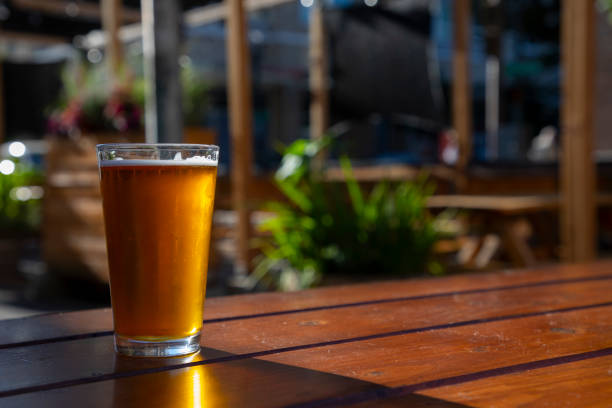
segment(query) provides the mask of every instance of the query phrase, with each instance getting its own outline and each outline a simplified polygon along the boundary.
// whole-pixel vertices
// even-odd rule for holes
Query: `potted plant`
[[[95,145],[99,143],[124,142],[144,142],[143,124],[142,89],[128,74],[121,80],[111,86],[104,68],[101,64],[97,66],[76,65],[68,67],[63,74],[63,92],[56,105],[51,111],[48,118],[48,151],[45,159],[46,171],[45,198],[43,208],[43,252],[49,268],[62,274],[106,282],[108,280],[101,200],[99,185]]]
[[[106,72],[100,65],[96,66],[77,65],[66,68],[62,75],[63,90],[56,104],[50,111],[48,119],[48,134],[55,137],[64,138],[74,141],[84,138],[99,136],[115,138],[119,136],[126,138],[142,138],[143,124],[143,102],[141,81],[135,81],[131,76],[126,74],[124,79],[110,86],[110,81],[106,76]]]

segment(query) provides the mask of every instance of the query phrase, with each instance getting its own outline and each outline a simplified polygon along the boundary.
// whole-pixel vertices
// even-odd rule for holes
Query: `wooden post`
[[[178,62],[180,54],[180,31],[181,17],[180,2],[163,0],[142,0],[141,4],[142,12],[144,71],[147,84],[145,125],[146,123],[146,139],[148,143],[163,142],[168,142],[172,143],[181,142],[183,130],[180,73]]]
[[[226,24],[227,35],[228,96],[230,107],[231,163],[231,181],[233,208],[237,215],[236,236],[236,259],[235,270],[237,274],[242,275],[248,273],[250,260],[249,251],[250,225],[250,213],[248,205],[248,187],[251,177],[252,149],[252,102],[250,57],[247,40],[247,31],[243,0],[226,0],[228,11]]]
[[[109,69],[109,74],[111,79],[111,83],[116,83],[119,79],[120,71],[122,63],[122,49],[121,42],[119,38],[119,30],[121,19],[121,13],[122,5],[120,0],[102,0],[101,4],[102,24],[107,37],[106,46],[106,56]]]
[[[459,157],[457,163],[457,167],[462,177],[465,177],[465,171],[471,158],[472,148],[472,98],[470,78],[469,52],[470,22],[470,10],[471,0],[455,0],[453,3],[453,37],[454,41],[453,60],[452,106],[453,120],[453,127],[457,133],[459,144]]]
[[[562,254],[564,259],[571,262],[576,262],[592,260],[596,254],[596,209],[594,200],[596,188],[596,170],[593,158],[592,138],[593,134],[593,111],[594,45],[594,0],[577,1],[573,0],[562,0],[561,38],[563,79],[562,87],[561,128],[561,139],[562,153],[560,158],[561,202],[561,224]]]
[[[324,134],[328,126],[328,67],[325,30],[323,16],[323,12],[321,2],[317,1],[312,8],[310,17],[309,34],[309,65],[310,107],[310,135],[311,139],[320,139]]]

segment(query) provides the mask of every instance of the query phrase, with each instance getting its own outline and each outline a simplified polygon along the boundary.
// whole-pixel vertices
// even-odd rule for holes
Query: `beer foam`
[[[119,158],[114,160],[104,160],[100,161],[100,167],[112,167],[135,166],[213,166],[217,166],[218,162],[219,161],[200,156],[196,156],[181,160],[170,160],[134,159],[123,159]]]

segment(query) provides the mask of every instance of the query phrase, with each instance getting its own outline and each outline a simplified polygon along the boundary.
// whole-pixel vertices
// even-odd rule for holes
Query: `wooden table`
[[[208,299],[203,332],[203,352],[190,358],[144,359],[117,357],[112,350],[112,315],[108,309],[41,316],[0,322],[0,407],[142,407],[288,406],[307,407],[349,406],[475,407],[609,406],[612,401],[612,261],[584,265],[551,267],[519,271],[354,285],[283,294],[275,293]]]
[[[540,238],[545,242],[549,253],[554,253],[558,238],[553,220],[553,229],[549,224],[550,219],[543,218],[546,213],[550,214],[558,211],[562,203],[560,195],[554,194],[538,194],[534,195],[505,196],[499,195],[435,195],[428,198],[427,206],[431,209],[443,209],[450,208],[464,210],[470,214],[470,218],[488,233],[497,235],[503,248],[506,252],[515,267],[534,266],[537,260],[527,241],[527,235],[523,230],[526,221]],[[596,198],[597,206],[612,206],[612,194],[606,193],[599,193]],[[494,251],[485,249],[483,260],[476,262],[477,267],[485,267]],[[485,247],[482,242],[474,248]],[[478,256],[475,250],[472,257]]]
[[[478,268],[486,267],[497,250],[498,242],[507,254],[515,267],[535,266],[536,258],[527,241],[527,236],[524,231],[525,222],[533,226],[542,214],[558,210],[561,198],[557,195],[544,195],[515,196],[475,195],[435,195],[428,198],[427,206],[431,209],[444,209],[449,208],[467,211],[470,218],[470,224],[477,224],[484,232],[477,242],[468,241],[470,248],[469,253],[463,253],[460,263],[471,264]],[[544,234],[548,241],[554,241],[549,234]],[[544,232],[550,232],[548,225]]]

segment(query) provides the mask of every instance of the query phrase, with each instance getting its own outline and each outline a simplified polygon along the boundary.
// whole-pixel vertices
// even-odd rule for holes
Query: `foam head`
[[[195,156],[184,159],[177,158],[173,160],[138,159],[125,159],[119,158],[112,160],[100,160],[100,167],[134,166],[213,166],[217,166],[218,161],[208,157],[200,156]]]

